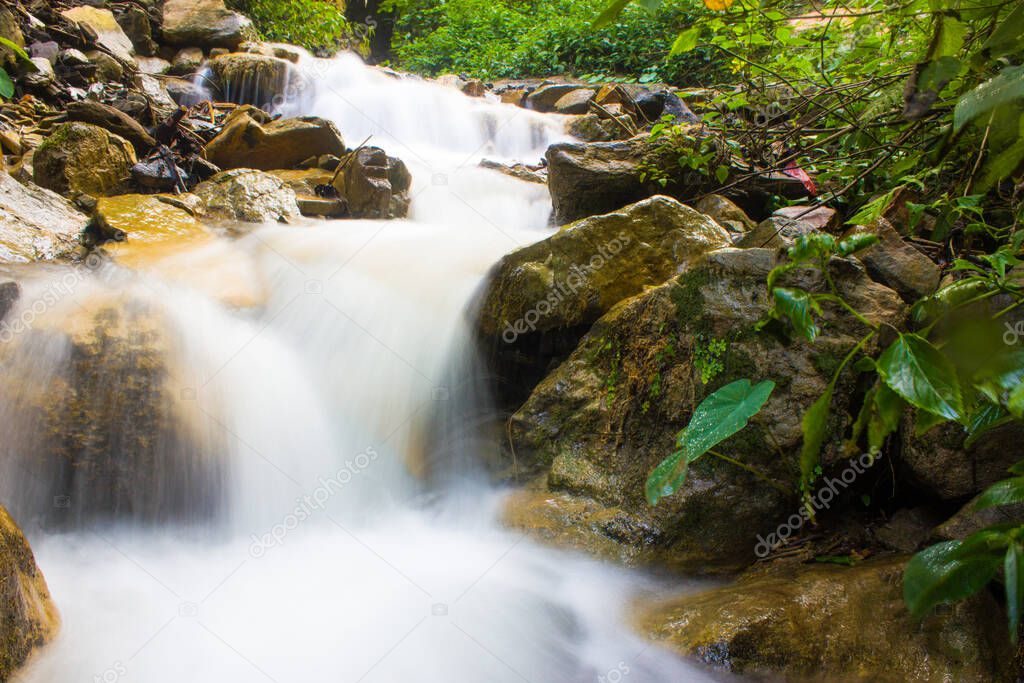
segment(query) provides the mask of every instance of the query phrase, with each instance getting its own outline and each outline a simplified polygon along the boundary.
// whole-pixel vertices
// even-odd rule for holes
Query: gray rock
[[[300,215],[295,192],[277,177],[257,170],[247,169],[235,169],[218,174],[195,188],[194,193],[203,201],[205,213],[213,218],[254,223],[287,221]]]
[[[0,261],[19,262],[56,259],[69,256],[77,247],[79,235],[88,223],[88,217],[75,209],[73,205],[58,194],[32,184],[22,184],[6,173],[0,173]]]

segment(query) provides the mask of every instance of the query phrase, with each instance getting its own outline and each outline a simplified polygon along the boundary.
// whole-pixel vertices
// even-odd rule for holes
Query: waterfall
[[[501,496],[473,466],[498,450],[482,428],[493,415],[471,342],[466,308],[490,266],[505,253],[549,235],[547,190],[477,166],[481,157],[537,161],[547,145],[563,136],[563,121],[410,78],[400,79],[344,55],[332,60],[303,59],[301,89],[276,103],[283,114],[312,114],[334,119],[350,147],[366,138],[406,161],[414,175],[410,220],[309,222],[261,226],[243,238],[205,241],[133,271],[116,266],[39,268],[24,275],[22,298],[5,320],[19,328],[0,338],[4,403],[0,410],[0,498],[25,525],[65,622],[59,638],[35,657],[21,679],[25,681],[440,681],[701,681],[708,676],[634,636],[625,624],[630,596],[656,587],[650,578],[536,544],[496,522]]]

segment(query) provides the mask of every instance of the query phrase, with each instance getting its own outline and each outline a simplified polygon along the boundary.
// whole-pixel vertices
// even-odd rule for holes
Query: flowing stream
[[[453,682],[702,681],[710,676],[634,636],[627,625],[630,599],[658,586],[638,574],[536,544],[497,522],[501,497],[475,463],[498,448],[485,434],[491,406],[468,333],[469,304],[490,266],[505,253],[549,235],[547,190],[477,166],[480,158],[538,160],[547,145],[563,136],[563,121],[414,80],[401,80],[343,58],[303,61],[304,80],[294,81],[278,106],[287,113],[312,113],[335,120],[351,147],[367,137],[407,163],[414,176],[412,216],[400,221],[311,221],[262,226],[240,239],[220,238],[172,251],[133,269],[108,266],[91,272],[39,266],[23,278],[23,297],[11,316],[25,318],[34,302],[47,301],[31,317],[31,330],[4,344],[5,402],[0,408],[2,499],[25,526],[63,618],[61,635],[32,661],[20,680],[34,682],[108,681]],[[161,404],[177,429],[154,447],[160,457],[118,480],[119,495],[80,485],[49,500],[61,473],[37,465],[31,455],[52,442],[30,387],[49,386],[82,360],[66,339],[76,320],[111,307],[121,312],[120,324],[149,330],[158,341],[156,352],[130,351],[131,367],[153,362],[165,371],[168,388]],[[116,403],[111,409],[130,434],[137,406],[132,371],[116,368],[93,379]],[[120,513],[92,518],[79,511],[98,506]],[[126,438],[116,455],[129,460],[137,442]]]

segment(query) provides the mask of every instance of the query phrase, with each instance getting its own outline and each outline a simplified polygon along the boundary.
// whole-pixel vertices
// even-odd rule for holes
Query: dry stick
[[[372,134],[366,137],[360,145],[351,152],[342,163],[339,164],[332,178],[331,183],[332,187],[340,174],[355,157],[358,152],[362,149],[371,138]]]
[[[995,110],[993,110],[986,127],[979,149],[977,157],[970,174],[965,185],[963,196],[967,196],[972,185],[976,174],[979,169],[982,160],[994,117]]]

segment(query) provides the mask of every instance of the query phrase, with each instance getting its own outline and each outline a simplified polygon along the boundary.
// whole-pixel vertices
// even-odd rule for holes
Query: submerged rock
[[[131,168],[136,162],[135,152],[131,144],[123,138],[95,125],[78,122],[62,124],[36,149],[33,159],[35,182],[42,187],[63,194],[86,194],[101,196],[120,194],[129,188],[131,176]]]
[[[724,249],[708,253],[703,262],[664,284],[622,301],[596,322],[572,354],[536,387],[509,423],[509,439],[519,473],[543,473],[549,489],[594,499],[645,533],[633,535],[611,532],[606,535],[670,566],[692,572],[733,571],[753,561],[760,538],[800,509],[791,485],[802,438],[800,420],[805,410],[822,394],[840,358],[864,335],[858,323],[835,306],[826,308],[822,333],[814,344],[754,328],[767,310],[766,276],[776,262],[774,251]],[[720,445],[719,451],[763,473],[775,486],[734,465],[709,455],[695,462],[682,489],[652,508],[645,501],[644,486],[648,473],[674,450],[676,436],[702,399],[724,384],[744,378],[754,382],[769,379],[778,383],[773,395],[751,425]],[[897,294],[871,281],[855,261],[834,259],[831,273],[843,295],[875,323],[900,324],[906,311]],[[825,470],[845,463],[841,438],[854,406],[855,373],[849,371],[839,379],[822,453]],[[817,292],[825,287],[821,274],[811,270],[792,271],[790,283]],[[715,340],[725,345],[719,354],[710,349]]]
[[[239,110],[228,118],[222,132],[206,146],[207,158],[221,169],[247,168],[261,170],[288,169],[311,157],[327,154],[340,155],[344,150],[344,144],[340,134],[334,124],[327,120],[315,117],[305,117],[281,119],[263,124],[253,118],[247,110]]]
[[[295,192],[280,179],[264,172],[250,169],[237,169],[220,173],[196,187],[193,193],[203,201],[205,213],[213,218],[254,223],[281,221],[287,221],[299,215]]]
[[[79,211],[68,201],[55,193],[32,184],[22,184],[6,173],[0,172],[0,261],[22,262],[54,259],[69,256],[77,246],[79,235],[88,223],[88,217]]]
[[[410,203],[409,192],[412,181],[411,174],[400,159],[387,155],[385,151],[376,147],[364,147],[355,152],[335,181],[335,187],[348,203],[351,217],[375,219],[402,218],[407,215]]]
[[[222,47],[235,49],[244,41],[251,37],[253,33],[252,25],[248,18],[238,13],[227,9],[223,0],[166,0],[163,9],[162,33],[164,41],[168,44],[178,46]]]
[[[33,651],[51,640],[57,633],[60,623],[59,613],[51,598],[44,576],[36,564],[34,556],[24,535],[6,509],[0,505],[0,637],[0,680],[6,681],[12,678],[16,670],[25,663]]]
[[[1000,608],[986,592],[933,613],[919,623],[912,619],[903,602],[902,577],[906,556],[873,559],[853,567],[830,565],[790,566],[762,576],[751,575],[724,587],[639,607],[635,620],[640,630],[660,644],[712,666],[739,674],[782,675],[790,679],[861,681],[876,683],[994,683],[1015,681],[1012,668],[1013,657]]]

